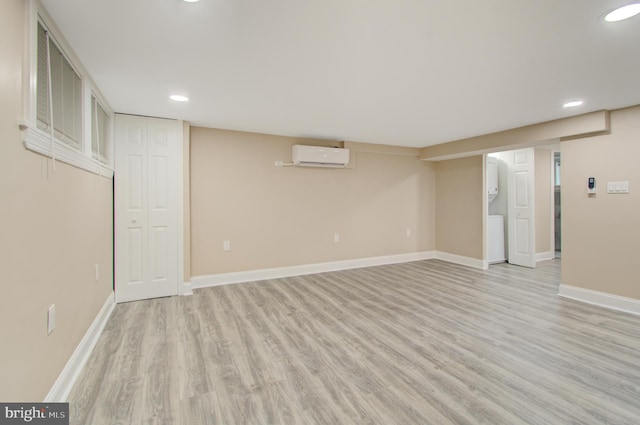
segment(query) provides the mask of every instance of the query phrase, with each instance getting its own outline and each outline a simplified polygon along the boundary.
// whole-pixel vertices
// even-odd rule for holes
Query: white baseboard
[[[434,251],[422,252],[358,259],[284,267],[264,269],[199,276],[193,276],[191,281],[193,289],[237,283],[258,281],[262,280],[304,275],[327,272],[383,265],[417,261],[436,258]]]
[[[536,253],[536,259],[535,257],[536,262],[546,261],[549,260],[553,260],[555,257],[555,251],[550,251],[546,252]]]
[[[558,295],[561,297],[575,300],[609,309],[620,311],[637,315],[640,315],[640,300],[623,297],[607,293],[561,284]]]
[[[435,258],[444,261],[452,263],[466,266],[478,269],[487,270],[488,268],[488,261],[483,260],[449,253],[440,251],[437,251]]]
[[[111,292],[94,320],[60,374],[44,400],[44,402],[65,402],[96,344],[115,306],[113,291]]]
[[[178,295],[183,296],[188,296],[193,295],[192,286],[191,282],[183,282],[179,287],[179,291]]]

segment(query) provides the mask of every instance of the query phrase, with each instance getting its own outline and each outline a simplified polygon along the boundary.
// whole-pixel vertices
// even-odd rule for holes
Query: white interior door
[[[177,121],[171,120],[117,114],[115,122],[116,129],[115,160],[115,245],[116,249],[115,292],[116,302],[122,302],[174,295],[178,293],[178,197],[179,126]]]
[[[508,259],[509,263],[532,268],[535,268],[535,208],[534,201],[535,197],[534,184],[534,148],[530,148],[510,152],[514,163],[508,172],[508,226],[509,252]]]

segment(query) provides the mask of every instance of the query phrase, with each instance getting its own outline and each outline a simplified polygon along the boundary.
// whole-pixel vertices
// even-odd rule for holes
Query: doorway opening
[[[486,156],[486,239],[487,265],[503,262],[534,268],[537,262],[554,259],[561,252],[560,237],[560,180],[559,143],[555,141],[547,145],[508,151],[491,153]]]
[[[553,191],[554,227],[554,238],[555,258],[561,258],[561,182],[560,172],[561,162],[560,151],[553,151]]]

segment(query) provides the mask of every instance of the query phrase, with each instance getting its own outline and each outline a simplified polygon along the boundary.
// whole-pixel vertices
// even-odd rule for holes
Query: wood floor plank
[[[557,297],[561,269],[557,260],[540,263],[535,270],[504,264],[494,265],[483,271],[431,260],[200,289],[190,297],[176,297],[123,304],[117,306],[70,398],[72,424],[310,424],[542,424],[640,424],[640,318]]]
[[[405,387],[405,392],[414,391],[424,396],[422,404],[432,401],[425,386],[436,382],[436,389],[440,396],[447,394],[450,400],[463,400],[457,403],[441,404],[442,413],[446,415],[456,423],[472,423],[483,415],[479,410],[478,406],[485,410],[500,408],[490,402],[479,405],[473,401],[482,395],[469,394],[469,390],[464,383],[455,380],[451,374],[442,374],[440,369],[451,361],[446,361],[433,371],[431,365],[423,365],[423,359],[428,356],[424,348],[430,344],[415,344],[406,332],[409,328],[404,328],[404,332],[399,333],[395,327],[388,328],[387,321],[382,321],[368,333],[366,328],[361,328],[361,332],[365,332],[361,343],[365,344],[369,341],[375,341],[375,346],[372,352],[371,358],[377,360],[376,369],[381,370],[392,371],[389,375],[385,376],[385,380],[393,382],[396,377],[401,376],[404,382],[408,382],[410,387]],[[375,317],[385,317],[384,311],[374,311],[372,316],[363,321],[363,325],[376,323]],[[314,285],[314,288],[327,287],[332,284],[326,281],[324,285]],[[447,352],[449,360],[455,352],[456,346],[453,350]],[[465,411],[469,415],[466,419],[460,415]],[[512,417],[504,423],[513,423]],[[497,414],[489,414],[493,418],[497,418]],[[368,314],[369,307],[362,314]],[[401,351],[398,348],[409,348]],[[352,305],[350,309],[358,309]],[[447,408],[455,405],[455,409]],[[397,368],[398,363],[403,367]],[[382,352],[387,356],[380,356]],[[414,329],[413,335],[417,334]],[[417,381],[416,377],[422,378]]]

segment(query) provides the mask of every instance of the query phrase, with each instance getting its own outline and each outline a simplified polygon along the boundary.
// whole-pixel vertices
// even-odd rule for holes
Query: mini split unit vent
[[[297,166],[319,167],[338,168],[344,168],[349,162],[349,149],[300,145],[294,145],[292,153],[293,164]]]

